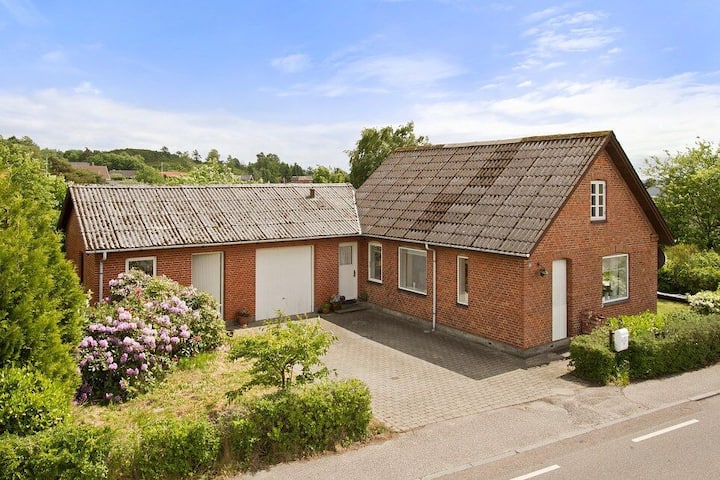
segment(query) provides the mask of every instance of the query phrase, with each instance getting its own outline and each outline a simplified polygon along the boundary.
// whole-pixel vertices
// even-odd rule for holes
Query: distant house
[[[107,166],[101,165],[92,165],[87,162],[69,162],[73,169],[86,171],[97,175],[102,178],[106,181],[109,181],[111,177],[109,172]]]
[[[304,175],[302,176],[291,176],[290,183],[299,183],[308,184],[313,183],[313,176]]]
[[[188,172],[180,171],[163,171],[162,174],[164,178],[179,178],[184,177],[188,175]]]
[[[66,233],[66,251],[96,300],[108,294],[107,281],[128,268],[138,267],[211,292],[221,302],[226,320],[245,307],[258,319],[273,317],[277,308],[289,314],[311,312],[336,292],[351,300],[363,293],[378,307],[428,322],[430,327],[468,334],[485,343],[523,355],[563,345],[568,337],[579,334],[581,319],[591,313],[612,316],[656,309],[658,245],[673,242],[671,234],[612,131],[455,145],[441,145],[399,150],[390,155],[357,192],[348,184],[257,184],[222,186],[70,186],[59,225]]]
[[[137,172],[134,170],[110,170],[110,175],[111,179],[116,180],[134,180]]]

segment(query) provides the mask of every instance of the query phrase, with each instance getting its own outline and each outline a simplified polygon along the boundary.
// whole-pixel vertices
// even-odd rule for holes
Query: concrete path
[[[401,432],[389,439],[305,460],[273,466],[268,470],[240,475],[236,479],[270,480],[291,478],[301,480],[365,480],[382,478],[430,480],[449,476],[453,473],[650,412],[687,401],[694,397],[720,392],[720,365],[663,379],[636,383],[624,388],[591,386],[568,375],[567,360],[557,360],[543,366],[526,368],[523,361],[483,347],[439,334],[424,333],[415,326],[371,312],[329,316],[322,324],[341,339],[332,348],[325,360],[341,377],[354,376],[366,382],[372,391],[374,414]]]

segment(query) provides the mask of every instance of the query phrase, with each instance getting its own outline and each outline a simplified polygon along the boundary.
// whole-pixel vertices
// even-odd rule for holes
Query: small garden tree
[[[229,358],[233,360],[244,358],[254,361],[249,371],[253,379],[231,395],[240,393],[254,386],[273,386],[284,390],[294,383],[307,383],[319,378],[328,376],[329,371],[320,358],[326,354],[331,344],[337,339],[335,335],[323,329],[318,321],[312,322],[294,321],[280,312],[277,318],[271,322],[263,333],[241,337],[231,348]]]

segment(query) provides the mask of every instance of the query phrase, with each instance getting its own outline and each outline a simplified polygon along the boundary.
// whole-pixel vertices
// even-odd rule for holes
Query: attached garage
[[[295,246],[294,247],[260,248],[256,249],[256,303],[255,307],[256,319],[264,319],[276,317],[278,310],[282,310],[285,314],[291,315],[312,312],[314,303],[313,298],[313,246]]]

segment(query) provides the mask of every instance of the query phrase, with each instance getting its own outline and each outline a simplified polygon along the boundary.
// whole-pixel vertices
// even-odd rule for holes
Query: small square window
[[[468,305],[469,298],[468,293],[469,289],[468,284],[468,257],[457,256],[457,303],[464,305]]]
[[[382,246],[377,243],[370,243],[368,247],[368,280],[375,282],[382,283]]]
[[[399,256],[398,283],[399,289],[408,290],[416,293],[427,294],[427,255],[426,251],[400,247],[398,250]]]
[[[142,271],[151,276],[156,276],[156,257],[143,257],[141,258],[131,258],[126,260],[126,271],[131,271],[129,270],[136,269]]]
[[[616,255],[603,257],[602,262],[602,299],[604,303],[627,299],[629,296],[628,254]]]
[[[591,181],[591,221],[598,221],[606,219],[606,185],[605,181]]]

